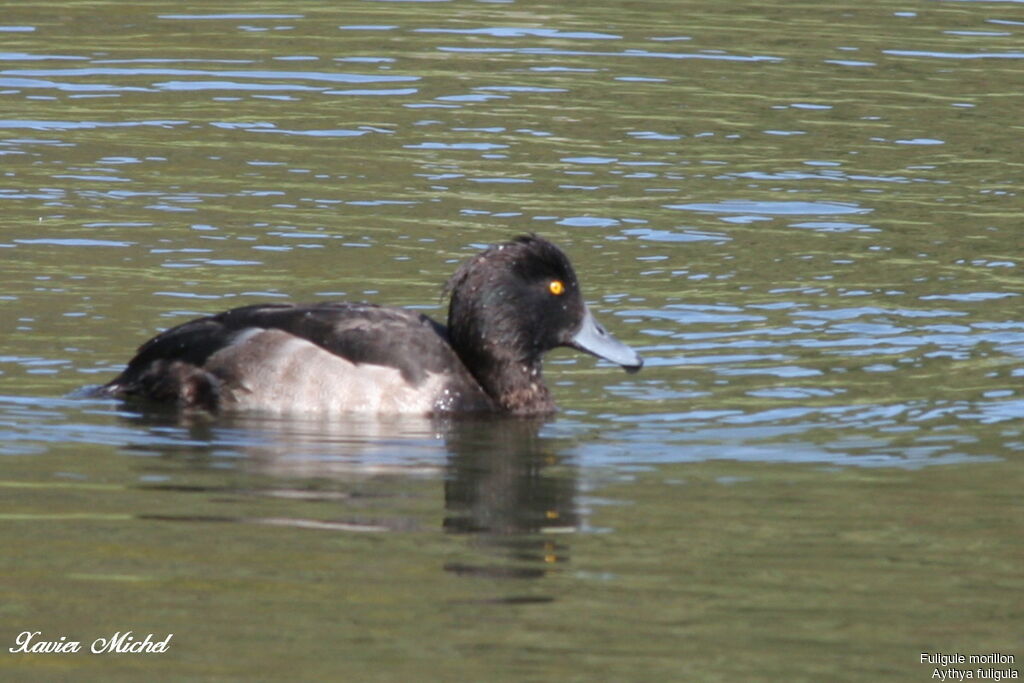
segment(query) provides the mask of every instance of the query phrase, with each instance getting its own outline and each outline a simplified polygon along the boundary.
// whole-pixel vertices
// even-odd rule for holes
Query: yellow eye
[[[565,290],[565,287],[562,281],[558,280],[552,280],[549,284],[548,288],[550,293],[557,296],[563,294]]]

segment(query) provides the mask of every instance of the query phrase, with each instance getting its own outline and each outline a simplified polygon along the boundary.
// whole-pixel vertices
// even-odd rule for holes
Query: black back
[[[302,305],[288,304],[259,304],[232,309],[218,314],[190,321],[167,330],[142,345],[123,373],[109,384],[123,386],[132,385],[153,363],[178,361],[201,368],[210,356],[233,343],[238,334],[251,328],[278,329],[309,341],[354,363],[368,363],[398,368],[406,382],[416,386],[425,378],[427,372],[441,373],[462,365],[448,343],[446,328],[425,315],[403,309],[383,308],[372,304],[339,302]]]

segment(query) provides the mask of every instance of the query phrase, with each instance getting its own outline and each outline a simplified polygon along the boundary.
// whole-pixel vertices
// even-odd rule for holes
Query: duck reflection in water
[[[549,567],[568,559],[568,545],[560,541],[578,528],[579,522],[575,504],[576,479],[575,468],[566,464],[554,451],[552,440],[539,437],[541,420],[497,420],[491,425],[477,423],[477,429],[454,431],[448,441],[450,455],[445,485],[446,516],[443,527],[451,533],[474,534],[479,546],[493,548],[511,564],[483,566],[458,563],[446,564],[446,569],[457,573],[502,578],[529,578],[543,576]]]
[[[163,437],[156,443],[134,447],[193,468],[223,470],[225,464],[241,470],[243,484],[229,492],[345,506],[339,515],[282,518],[162,516],[163,520],[209,522],[241,522],[349,532],[414,532],[422,527],[423,516],[374,515],[380,504],[389,505],[395,494],[424,479],[444,481],[444,532],[470,538],[471,549],[464,559],[444,564],[444,570],[460,575],[496,578],[539,578],[569,557],[568,535],[577,530],[581,522],[576,506],[576,469],[559,454],[563,440],[540,435],[545,419],[500,417],[447,419],[402,416],[391,419],[305,420],[237,415],[214,418],[170,412],[126,415],[132,423],[145,425]],[[146,484],[145,489],[181,489],[173,485]],[[224,487],[211,487],[209,493],[224,494]],[[188,489],[203,494],[201,487]]]

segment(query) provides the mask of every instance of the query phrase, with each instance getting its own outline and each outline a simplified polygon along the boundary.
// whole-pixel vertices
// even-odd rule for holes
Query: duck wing
[[[367,397],[379,385],[390,383],[392,391],[412,391],[430,381],[437,385],[441,376],[447,395],[470,400],[474,406],[490,402],[449,344],[446,328],[425,315],[412,311],[361,303],[336,302],[303,305],[287,304],[259,304],[234,309],[190,321],[164,331],[141,346],[124,371],[103,389],[106,394],[116,396],[141,396],[160,401],[174,400],[181,405],[214,409],[222,407],[226,398],[236,399],[242,394],[275,394],[275,404],[291,401],[302,404],[303,384],[312,386],[305,394],[331,394],[332,405],[338,405],[338,393],[358,394],[358,399],[365,405],[380,405],[381,398]],[[369,376],[375,367],[398,372],[400,380],[378,374]],[[359,375],[352,366],[363,367]],[[250,402],[259,407],[259,399]]]

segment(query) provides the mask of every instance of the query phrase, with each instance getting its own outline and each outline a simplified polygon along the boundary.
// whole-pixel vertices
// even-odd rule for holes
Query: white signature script
[[[95,654],[110,653],[166,653],[174,633],[169,634],[162,640],[156,640],[153,634],[148,634],[142,639],[136,638],[131,630],[124,632],[117,632],[108,637],[101,637],[92,641],[89,651]],[[69,640],[67,636],[61,636],[55,640],[41,639],[41,631],[22,631],[15,640],[16,646],[8,648],[10,653],[79,653],[82,649],[82,641]]]

